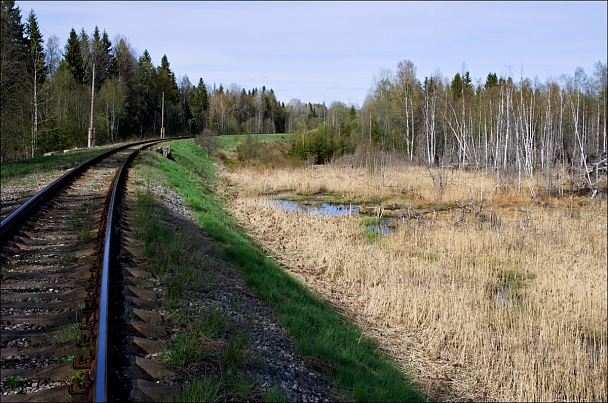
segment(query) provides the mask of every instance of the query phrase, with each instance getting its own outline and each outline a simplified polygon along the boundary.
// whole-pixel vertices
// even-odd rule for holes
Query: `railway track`
[[[142,143],[118,149],[83,164],[67,174],[67,182],[59,179],[16,209],[2,221],[0,288],[0,329],[2,401],[68,401],[167,400],[175,391],[150,381],[164,370],[145,359],[146,354],[163,351],[157,339],[166,335],[158,309],[155,292],[150,291],[151,275],[132,264],[132,251],[141,247],[129,231],[131,194],[123,190],[129,162],[146,143]]]

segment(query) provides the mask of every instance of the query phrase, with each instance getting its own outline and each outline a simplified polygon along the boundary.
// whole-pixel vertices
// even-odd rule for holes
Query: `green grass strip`
[[[270,306],[279,315],[282,325],[286,327],[296,342],[299,353],[337,387],[339,393],[348,401],[426,401],[427,399],[378,347],[374,342],[362,335],[362,330],[331,308],[328,304],[317,299],[298,281],[254,245],[243,229],[236,225],[226,211],[222,201],[213,190],[213,184],[217,177],[213,160],[191,141],[176,141],[171,144],[172,159],[164,159],[157,167],[191,208],[208,234],[223,246],[224,258],[238,263],[245,271],[247,285],[255,290],[259,298]]]

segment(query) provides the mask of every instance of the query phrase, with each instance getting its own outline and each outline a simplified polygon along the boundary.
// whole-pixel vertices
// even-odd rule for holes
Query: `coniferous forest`
[[[189,77],[172,71],[169,59],[163,54],[157,66],[147,50],[138,56],[126,36],[113,36],[96,26],[91,32],[72,29],[65,45],[55,36],[43,38],[33,9],[25,16],[13,0],[2,0],[1,29],[0,103],[1,161],[6,162],[39,156],[46,152],[87,146],[87,135],[91,122],[91,97],[94,90],[93,124],[96,145],[160,136],[163,96],[165,135],[293,133],[290,156],[322,164],[344,154],[365,155],[365,163],[379,166],[395,158],[428,165],[515,172],[522,182],[536,173],[554,172],[557,167],[591,190],[606,173],[607,132],[606,123],[607,61],[598,61],[591,73],[581,69],[542,81],[512,74],[502,77],[491,71],[486,77],[473,79],[466,70],[445,78],[439,73],[419,79],[413,61],[399,61],[395,72],[386,68],[379,72],[362,107],[336,102],[328,106],[294,99],[286,103],[277,99],[273,90],[265,87],[246,89],[236,84],[211,86],[202,77],[191,83]]]

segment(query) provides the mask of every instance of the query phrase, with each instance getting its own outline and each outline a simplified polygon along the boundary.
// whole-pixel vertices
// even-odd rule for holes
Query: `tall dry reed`
[[[361,326],[406,370],[411,370],[420,386],[435,400],[543,401],[556,400],[606,401],[608,377],[607,362],[607,218],[605,202],[582,199],[545,199],[543,203],[534,203],[492,177],[473,172],[432,170],[408,166],[392,166],[381,179],[364,170],[328,166],[316,168],[259,171],[243,169],[223,175],[224,192],[230,196],[233,214],[280,263]],[[391,202],[400,202],[431,209],[433,205],[470,205],[466,208],[457,208],[399,220],[396,231],[374,243],[367,242],[357,216],[321,217],[279,210],[268,204],[268,194],[277,192],[307,194],[322,192],[340,193],[363,199],[382,197]]]

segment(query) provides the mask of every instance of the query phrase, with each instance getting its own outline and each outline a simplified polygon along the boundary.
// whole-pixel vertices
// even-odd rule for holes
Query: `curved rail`
[[[125,160],[118,173],[113,184],[107,219],[101,279],[101,287],[99,299],[99,326],[97,340],[97,348],[95,358],[96,362],[94,380],[94,401],[99,402],[103,402],[107,401],[107,386],[106,382],[107,374],[107,368],[108,314],[109,290],[110,267],[111,265],[111,249],[113,244],[112,235],[117,211],[121,198],[120,191],[125,180],[128,167],[140,150],[136,150]]]
[[[33,214],[39,207],[42,203],[49,199],[52,194],[65,186],[92,165],[105,158],[123,149],[136,145],[157,142],[161,140],[145,140],[138,142],[128,144],[114,148],[82,163],[38,192],[8,216],[0,223],[0,244],[4,244],[9,238],[18,226],[22,222]]]
[[[68,185],[91,166],[103,159],[121,150],[134,146],[144,144],[144,147],[133,151],[121,166],[112,183],[109,198],[109,204],[106,211],[105,234],[102,259],[99,263],[101,269],[98,295],[94,297],[98,301],[97,308],[97,329],[93,362],[89,361],[92,384],[92,390],[87,391],[91,400],[98,401],[108,401],[109,396],[107,383],[110,372],[109,347],[108,349],[110,312],[109,303],[111,273],[113,262],[113,248],[116,242],[112,238],[112,233],[117,223],[119,214],[118,210],[122,199],[122,190],[129,166],[138,154],[140,150],[160,142],[183,139],[191,137],[181,137],[177,138],[146,140],[117,147],[82,163],[37,193],[0,223],[2,245],[6,243],[22,223],[28,219],[40,208],[42,204],[50,199],[52,195]]]

